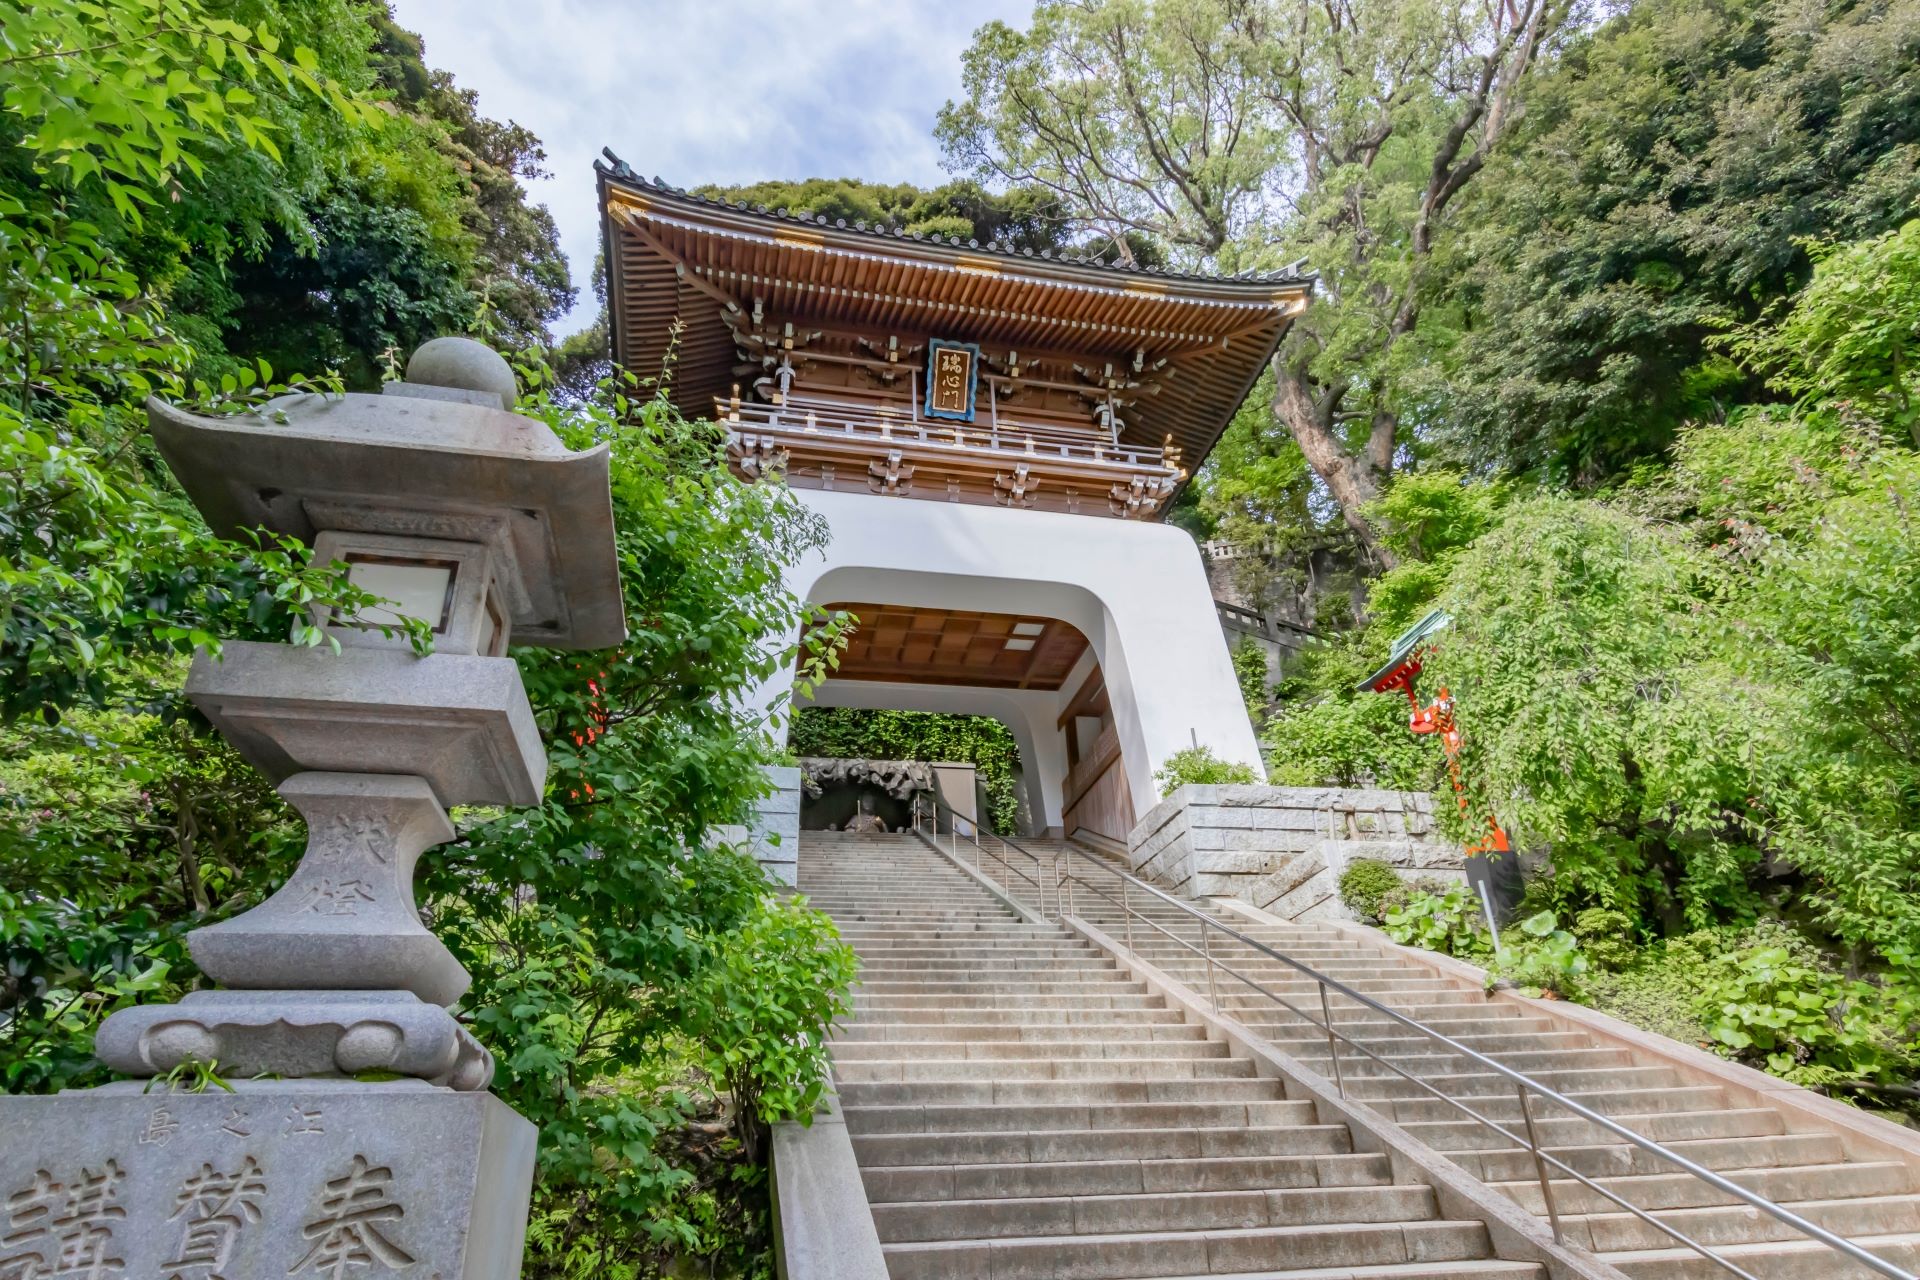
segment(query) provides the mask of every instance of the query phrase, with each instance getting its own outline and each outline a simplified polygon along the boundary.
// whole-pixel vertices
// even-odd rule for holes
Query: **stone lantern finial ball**
[[[432,339],[421,345],[412,355],[407,364],[405,382],[497,394],[503,409],[511,409],[517,400],[518,388],[514,373],[504,358],[485,344],[466,337],[447,336]]]

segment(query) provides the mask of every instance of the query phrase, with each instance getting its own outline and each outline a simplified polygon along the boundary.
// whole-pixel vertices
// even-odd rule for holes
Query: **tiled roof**
[[[1247,284],[1267,287],[1313,283],[1313,275],[1285,271],[1261,273],[1246,272],[1225,276],[1186,272],[1109,260],[1090,255],[1019,248],[1006,244],[908,232],[899,226],[880,225],[778,209],[742,201],[727,201],[672,186],[658,177],[642,177],[610,149],[602,149],[606,160],[595,160],[595,170],[630,188],[657,193],[778,222],[856,232],[883,240],[904,240],[939,246],[946,246],[1015,259],[1041,260],[1133,277],[1151,277],[1216,285]]]

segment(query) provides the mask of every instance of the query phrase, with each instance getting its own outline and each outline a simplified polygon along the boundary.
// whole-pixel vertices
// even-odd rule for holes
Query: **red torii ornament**
[[[1455,705],[1448,689],[1443,685],[1433,703],[1422,707],[1414,686],[1421,671],[1423,658],[1430,648],[1430,638],[1451,624],[1451,616],[1443,610],[1435,609],[1396,638],[1386,664],[1358,684],[1358,688],[1380,693],[1404,692],[1411,709],[1409,731],[1418,735],[1439,734],[1447,760],[1450,780],[1462,817],[1467,818],[1469,811],[1458,758],[1463,740],[1455,716]],[[1510,852],[1509,838],[1496,819],[1489,814],[1486,836],[1466,846],[1467,855]]]

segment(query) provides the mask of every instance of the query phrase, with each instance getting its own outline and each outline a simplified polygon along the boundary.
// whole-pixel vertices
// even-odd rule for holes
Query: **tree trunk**
[[[1273,362],[1276,389],[1273,410],[1277,419],[1287,427],[1311,467],[1329,490],[1344,519],[1360,541],[1367,555],[1383,568],[1393,568],[1399,560],[1382,542],[1360,509],[1379,494],[1381,483],[1391,466],[1394,423],[1389,415],[1377,415],[1367,444],[1359,455],[1351,454],[1332,428],[1339,395],[1329,392],[1316,399],[1305,377],[1291,370],[1276,356]],[[1383,434],[1386,441],[1384,451],[1380,444]]]

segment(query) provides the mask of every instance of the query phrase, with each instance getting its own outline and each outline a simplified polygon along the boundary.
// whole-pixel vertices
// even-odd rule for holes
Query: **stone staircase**
[[[1906,1162],[1851,1157],[1837,1132],[1790,1131],[1781,1111],[1729,1098],[1727,1090],[1658,1059],[1507,1003],[1488,1001],[1481,989],[1323,924],[1255,923],[1239,912],[1201,907],[1218,920],[1707,1167],[1910,1271],[1920,1269],[1920,1181]],[[1541,1138],[1566,1163],[1726,1256],[1759,1280],[1850,1280],[1873,1272],[1563,1109],[1535,1106]],[[1347,1091],[1537,1214],[1546,1210],[1530,1156],[1439,1099],[1342,1046]],[[1567,1239],[1639,1280],[1717,1280],[1730,1274],[1570,1178],[1553,1187]],[[1335,1025],[1376,1054],[1515,1131],[1523,1122],[1515,1089],[1506,1081],[1353,1001],[1333,998]],[[1324,1030],[1222,974],[1216,974],[1222,1011],[1331,1080],[1332,1062]],[[1296,970],[1214,935],[1215,956],[1318,1017],[1318,986]],[[1205,999],[1206,962],[1179,942],[1135,921],[1131,945],[1140,956]],[[1120,909],[1082,891],[1073,897],[1073,912],[1119,941],[1125,933]],[[1131,898],[1129,903],[1160,926],[1197,945],[1198,925],[1173,905]],[[1062,841],[1032,840],[1022,844],[1042,856],[1066,850]]]
[[[1394,1184],[1385,1156],[1356,1153],[1347,1127],[1318,1123],[1311,1103],[1287,1101],[1282,1087],[1117,967],[1115,960],[1062,926],[1029,924],[912,835],[864,836],[808,831],[800,836],[799,889],[832,917],[862,960],[854,1016],[833,1044],[834,1077],[890,1275],[895,1280],[1108,1280],[1231,1275],[1256,1280],[1546,1280],[1540,1266],[1494,1260],[1483,1223],[1443,1219],[1429,1186]]]

